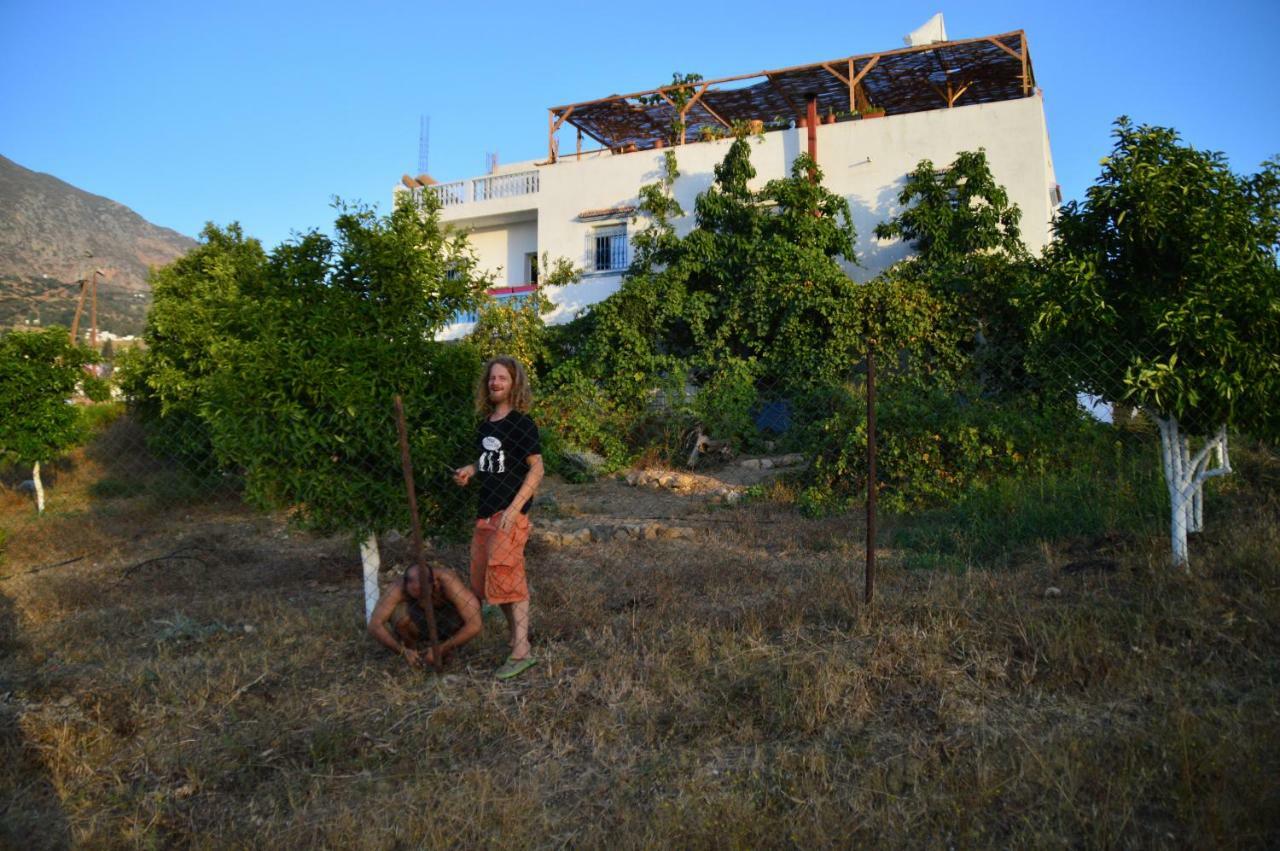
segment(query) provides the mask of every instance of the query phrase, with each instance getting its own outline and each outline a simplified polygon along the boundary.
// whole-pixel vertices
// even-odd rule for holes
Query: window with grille
[[[595,228],[587,235],[586,266],[589,271],[600,272],[622,271],[629,266],[626,226],[622,224]]]

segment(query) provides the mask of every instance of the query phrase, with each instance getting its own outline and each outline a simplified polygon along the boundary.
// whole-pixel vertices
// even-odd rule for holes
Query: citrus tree
[[[1123,117],[1116,122],[1114,148],[1084,200],[1063,206],[1056,225],[1057,242],[1049,251],[1035,296],[1037,341],[1043,359],[1061,371],[1079,390],[1144,410],[1158,423],[1164,471],[1170,499],[1172,551],[1174,565],[1189,566],[1187,533],[1203,529],[1203,482],[1230,471],[1227,432],[1237,429],[1268,440],[1280,435],[1280,272],[1277,268],[1277,246],[1280,241],[1280,161],[1270,160],[1253,176],[1233,173],[1223,155],[1183,144],[1174,129],[1134,124]]]
[[[222,229],[210,223],[201,231],[201,245],[169,264],[152,270],[149,277],[153,298],[143,337],[146,346],[122,365],[120,382],[133,409],[149,426],[148,439],[153,448],[195,470],[208,471],[215,463],[207,424],[200,412],[210,379],[226,367],[227,344],[241,334],[239,305],[242,291],[252,287],[265,273],[268,255],[258,240],[247,236],[236,222]]]
[[[0,336],[0,409],[5,413],[0,419],[0,456],[21,464],[31,464],[38,514],[44,511],[44,493],[39,464],[54,459],[76,443],[82,434],[79,409],[68,402],[83,382],[86,393],[97,399],[105,398],[105,386],[85,373],[83,366],[97,362],[97,355],[87,347],[70,344],[66,329],[49,328],[36,331],[11,331]]]
[[[395,395],[403,396],[413,460],[421,486],[418,503],[424,527],[442,532],[468,515],[466,506],[444,471],[458,463],[474,424],[470,396],[480,361],[471,345],[437,342],[434,336],[460,311],[474,310],[488,282],[478,274],[465,238],[442,227],[430,195],[421,207],[406,193],[388,215],[340,205],[333,238],[314,231],[300,236],[272,251],[260,275],[243,285],[226,329],[232,332],[219,345],[218,367],[205,384],[198,408],[220,463],[242,471],[247,499],[264,507],[289,509],[295,522],[318,531],[349,533],[360,543],[365,570],[366,616],[377,601],[378,533],[408,527],[409,515],[403,487],[393,405]]]
[[[484,295],[477,313],[477,322],[469,338],[484,359],[506,354],[514,357],[527,367],[531,378],[535,379],[548,357],[548,330],[543,318],[555,307],[547,294],[549,289],[571,285],[580,281],[581,273],[567,258],[558,258],[553,262],[545,252],[541,259],[542,273],[537,287],[530,292],[514,297],[500,298]]]

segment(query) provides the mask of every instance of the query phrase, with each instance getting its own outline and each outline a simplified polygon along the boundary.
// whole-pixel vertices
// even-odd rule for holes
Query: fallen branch
[[[87,554],[80,555],[60,562],[35,567],[28,570],[6,575],[0,578],[0,582],[20,576],[34,574],[47,570],[72,564],[83,560]]]
[[[199,556],[188,553],[203,552],[197,547],[182,547],[168,554],[144,560],[128,567],[123,570],[116,584],[122,582],[139,569],[157,563],[168,561],[195,561],[208,568],[208,562]]]

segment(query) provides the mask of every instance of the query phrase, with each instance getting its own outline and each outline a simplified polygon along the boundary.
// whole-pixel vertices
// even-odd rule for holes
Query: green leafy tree
[[[902,212],[875,228],[879,239],[904,239],[915,252],[858,288],[854,301],[859,330],[876,348],[881,394],[877,408],[880,424],[878,484],[887,507],[904,510],[950,501],[984,480],[1063,463],[1062,440],[1087,437],[1088,427],[1072,393],[1050,398],[1028,392],[1034,386],[1024,368],[1027,326],[1017,304],[1029,274],[1030,260],[1020,238],[1020,214],[992,173],[984,151],[962,152],[944,169],[924,159],[908,174],[898,197]],[[809,510],[841,508],[865,491],[866,443],[864,388],[859,384],[815,394],[801,419],[814,455],[802,501]]]
[[[1277,245],[1280,241],[1280,161],[1270,159],[1256,175],[1233,174],[1222,154],[1185,146],[1173,129],[1133,124],[1125,117],[1116,121],[1114,148],[1083,202],[1064,205],[1035,300],[1039,351],[1076,389],[1147,411],[1159,425],[1165,474],[1170,496],[1173,562],[1189,566],[1186,533],[1202,530],[1204,481],[1230,471],[1226,433],[1238,429],[1269,440],[1280,433],[1280,274],[1277,270]],[[1192,436],[1204,437],[1193,453]]]
[[[0,456],[21,464],[32,465],[38,513],[43,513],[44,503],[40,464],[52,460],[74,445],[83,435],[78,407],[67,403],[82,384],[87,395],[100,400],[106,397],[106,387],[85,373],[84,366],[97,362],[97,356],[88,347],[70,344],[65,329],[50,328],[37,331],[12,331],[0,336],[0,409],[5,413],[0,419]]]
[[[145,350],[122,363],[120,383],[137,414],[149,425],[149,443],[160,452],[183,461],[189,468],[207,472],[214,466],[214,454],[207,424],[200,412],[210,378],[226,369],[227,344],[243,333],[243,313],[240,309],[241,293],[256,286],[267,270],[267,255],[257,239],[246,237],[237,223],[222,229],[210,223],[202,230],[200,246],[168,265],[152,270],[150,277],[153,299],[144,334]]]
[[[893,267],[891,278],[899,282],[917,281],[946,303],[945,323],[935,323],[935,336],[948,338],[945,347],[954,346],[968,358],[952,365],[961,366],[990,390],[1010,389],[1024,393],[1031,379],[1021,369],[1026,347],[1026,322],[1018,307],[1030,271],[1030,258],[1020,238],[1020,212],[994,177],[984,150],[961,152],[950,165],[939,170],[931,160],[922,160],[907,177],[898,199],[904,210],[874,230],[879,239],[902,239],[910,244],[914,255]]]
[[[993,178],[985,151],[961,152],[950,166],[940,170],[928,159],[922,160],[907,178],[897,200],[906,208],[891,220],[877,226],[875,233],[879,239],[902,239],[909,242],[922,263],[934,266],[946,266],[987,252],[1002,252],[1015,257],[1024,252],[1019,232],[1020,210],[1009,202],[1006,190]]]
[[[544,366],[549,353],[548,330],[543,318],[555,307],[547,294],[549,288],[557,288],[577,283],[582,275],[567,258],[559,258],[553,263],[545,252],[541,260],[542,270],[538,287],[531,292],[511,298],[496,298],[484,295],[478,313],[476,326],[468,337],[484,359],[503,354],[515,357],[528,368],[531,378],[535,378]]]
[[[425,527],[447,533],[469,515],[464,500],[448,480],[446,467],[456,466],[473,429],[472,392],[480,361],[471,345],[436,342],[435,336],[457,312],[474,309],[488,281],[478,274],[465,237],[442,227],[436,206],[418,207],[404,195],[389,215],[379,216],[364,208],[339,207],[334,239],[313,231],[276,248],[260,276],[242,289],[228,328],[234,329],[199,402],[199,414],[208,425],[218,459],[243,471],[247,499],[266,507],[291,509],[295,522],[323,532],[347,532],[363,544],[367,614],[377,597],[377,534],[407,527],[409,521],[393,412],[394,395],[403,395],[413,461],[421,483],[419,507]]]
[[[695,201],[695,227],[684,237],[675,236],[673,221],[681,212],[669,189],[678,175],[671,160],[662,182],[642,192],[642,207],[652,224],[636,238],[636,258],[618,293],[593,308],[591,337],[584,349],[584,362],[623,399],[643,399],[663,376],[687,370],[698,382],[717,371],[722,361],[757,361],[761,385],[779,387],[793,383],[819,380],[847,370],[855,343],[854,283],[843,271],[839,260],[853,257],[854,234],[846,201],[822,187],[808,176],[816,168],[807,156],[798,157],[788,178],[771,181],[758,193],[748,186],[755,173],[747,140],[737,139],[715,171],[715,182]]]

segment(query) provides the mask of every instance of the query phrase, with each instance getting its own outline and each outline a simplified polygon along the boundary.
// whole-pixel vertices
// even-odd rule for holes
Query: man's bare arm
[[[398,582],[387,589],[379,600],[374,609],[367,628],[371,636],[381,644],[400,655],[411,653],[387,627],[387,623],[393,615],[396,607],[403,601],[403,590]]]
[[[534,495],[544,477],[544,468],[541,454],[528,456],[529,470],[525,477],[519,490],[509,506],[505,511],[502,521],[502,527],[507,528],[517,515],[521,513],[524,506]]]

